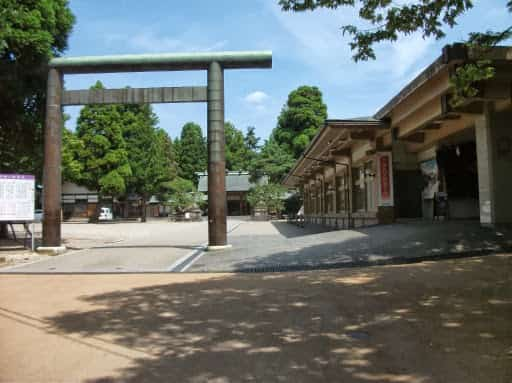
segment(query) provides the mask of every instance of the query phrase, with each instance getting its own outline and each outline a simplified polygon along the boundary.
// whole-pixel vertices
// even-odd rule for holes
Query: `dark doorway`
[[[478,200],[479,196],[478,185],[477,159],[476,154],[476,145],[474,141],[470,141],[442,146],[437,153],[437,158],[441,176],[441,183],[442,187],[448,196],[450,218],[455,218],[466,219],[479,217],[479,207]]]
[[[422,217],[422,203],[423,177],[420,170],[396,170],[394,173],[395,208],[396,209],[397,218],[418,218]]]

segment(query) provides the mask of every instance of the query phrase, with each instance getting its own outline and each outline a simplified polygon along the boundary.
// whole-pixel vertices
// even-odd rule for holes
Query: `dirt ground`
[[[391,383],[476,382],[508,383],[512,381],[512,254],[407,265],[294,273],[242,274],[2,275],[0,279],[0,382],[227,382],[387,382]]]

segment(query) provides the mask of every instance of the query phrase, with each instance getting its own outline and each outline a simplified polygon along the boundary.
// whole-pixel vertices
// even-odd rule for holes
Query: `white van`
[[[100,210],[99,218],[98,216],[99,221],[108,221],[113,220],[113,214],[110,208],[106,207],[102,207]]]

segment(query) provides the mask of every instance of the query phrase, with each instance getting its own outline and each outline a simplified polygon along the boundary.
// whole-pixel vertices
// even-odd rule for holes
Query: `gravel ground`
[[[512,379],[512,288],[512,254],[405,265],[293,273],[219,274],[1,275],[0,283],[0,382],[106,382],[110,383],[179,382],[273,382],[422,383],[510,383]]]

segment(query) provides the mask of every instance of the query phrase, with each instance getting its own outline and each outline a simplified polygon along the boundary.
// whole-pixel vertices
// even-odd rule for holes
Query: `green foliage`
[[[449,79],[454,89],[450,102],[451,106],[456,108],[464,103],[466,99],[474,97],[478,95],[479,91],[476,85],[479,81],[490,79],[494,77],[495,69],[491,66],[491,62],[488,60],[479,60],[474,63],[469,63],[459,67],[455,71],[454,75]]]
[[[495,69],[492,65],[491,61],[485,58],[486,54],[495,46],[505,39],[512,37],[512,26],[504,31],[500,32],[487,31],[486,33],[471,33],[466,45],[476,59],[474,62],[470,62],[456,68],[455,73],[450,77],[450,82],[453,87],[454,91],[450,102],[451,106],[455,108],[461,105],[469,98],[477,96],[479,92],[478,85],[479,82],[493,78],[495,74]],[[508,2],[509,8],[512,6],[512,2]]]
[[[173,209],[178,213],[184,213],[189,209],[198,206],[202,201],[202,194],[197,192],[193,182],[189,180],[178,177],[177,176],[174,180],[166,184],[170,197],[170,204]]]
[[[117,196],[126,193],[127,180],[132,174],[125,140],[123,136],[123,128],[121,115],[118,107],[114,105],[87,105],[81,111],[77,123],[76,135],[83,145],[77,152],[76,160],[82,164],[83,170],[77,181],[92,190],[98,190],[100,194]],[[102,84],[98,81],[93,88],[102,89]]]
[[[117,105],[123,129],[123,135],[128,151],[128,159],[132,173],[127,180],[127,191],[136,194],[143,196],[146,201],[151,195],[160,193],[162,183],[170,181],[175,175],[175,167],[173,163],[172,142],[165,131],[157,128],[158,120],[150,105]]]
[[[279,4],[284,11],[292,11],[299,12],[323,8],[334,9],[345,6],[359,8],[359,18],[371,25],[371,28],[362,29],[354,25],[342,25],[342,33],[352,35],[350,46],[354,53],[353,57],[355,61],[372,59],[376,59],[374,44],[386,41],[394,42],[402,35],[409,35],[415,32],[421,32],[424,38],[431,37],[438,39],[445,37],[444,27],[453,27],[456,23],[458,18],[473,7],[473,0],[413,0],[406,2],[397,3],[390,0],[279,0]],[[494,77],[494,69],[489,61],[484,58],[487,50],[512,37],[512,26],[502,31],[489,30],[484,32],[476,32],[470,33],[467,44],[473,52],[477,51],[475,62],[470,62],[458,67],[451,81],[454,88],[454,94],[451,102],[452,106],[457,107],[464,103],[466,99],[478,95],[478,82]],[[507,0],[506,5],[507,11],[512,12],[512,0]]]
[[[321,91],[317,87],[305,86],[301,86],[290,93],[286,104],[283,108],[279,117],[277,126],[273,133],[276,142],[281,146],[296,159],[300,156],[324,122],[327,117],[327,106],[324,104]]]
[[[244,143],[246,147],[249,151],[256,152],[260,149],[258,144],[260,140],[260,138],[256,136],[255,129],[255,127],[249,126],[251,127],[247,127],[246,132],[244,139]]]
[[[178,161],[178,176],[185,179],[190,180],[197,184],[197,177],[195,173],[205,171],[207,167],[207,152],[206,141],[202,134],[201,127],[195,123],[189,122],[182,127],[181,135],[179,140],[177,140],[176,150]]]
[[[272,214],[280,214],[284,207],[283,197],[284,199],[285,188],[278,184],[271,183],[264,185],[258,185],[252,188],[249,192],[247,196],[247,201],[254,207],[266,207],[268,212]]]
[[[67,47],[67,40],[75,20],[66,0],[47,0],[43,1],[25,0],[0,0],[0,166],[0,171],[12,171],[33,173],[41,177],[43,150],[43,122],[45,107],[45,97],[47,72],[44,68],[49,59],[64,52]]]
[[[252,129],[251,136],[247,137],[231,123],[227,122],[225,126],[226,156],[226,169],[235,171],[240,170],[245,170],[249,169],[251,163],[255,157],[255,151],[250,145],[256,146],[258,139],[255,135],[253,127]]]
[[[158,120],[150,105],[93,105],[83,108],[80,115],[76,134],[64,129],[63,142],[63,171],[64,179],[84,185],[103,194],[118,196],[131,193],[141,196],[145,202],[151,195],[165,196],[165,185],[176,176],[176,165],[172,141],[164,130],[157,128]],[[94,88],[104,88],[99,81]]]
[[[80,178],[84,169],[83,163],[79,161],[79,155],[84,149],[83,142],[72,132],[66,128],[63,128],[63,134],[62,139],[63,143],[62,150],[62,180],[76,183],[80,183]]]
[[[264,175],[269,177],[270,182],[279,183],[292,167],[295,161],[294,157],[275,141],[273,134],[265,143],[262,148],[261,151],[254,161],[250,164],[249,169],[253,181]]]
[[[351,35],[353,39],[349,46],[355,52],[353,57],[355,61],[375,59],[374,44],[385,41],[396,41],[400,35],[408,35],[419,30],[424,38],[433,37],[437,39],[444,37],[445,33],[442,28],[443,24],[452,27],[456,24],[456,19],[462,14],[471,9],[473,5],[471,0],[416,0],[399,3],[388,0],[283,0],[278,1],[283,10],[300,12],[320,8],[327,8],[334,9],[345,6],[359,8],[359,17],[364,21],[370,24],[370,28],[361,29],[354,25],[342,25],[342,32]]]
[[[176,153],[175,148],[171,139],[167,132],[162,129],[157,129],[155,134],[156,136],[156,144],[158,145],[158,149],[163,156],[165,163],[165,167],[167,174],[166,179],[172,180],[177,176],[177,172]]]

